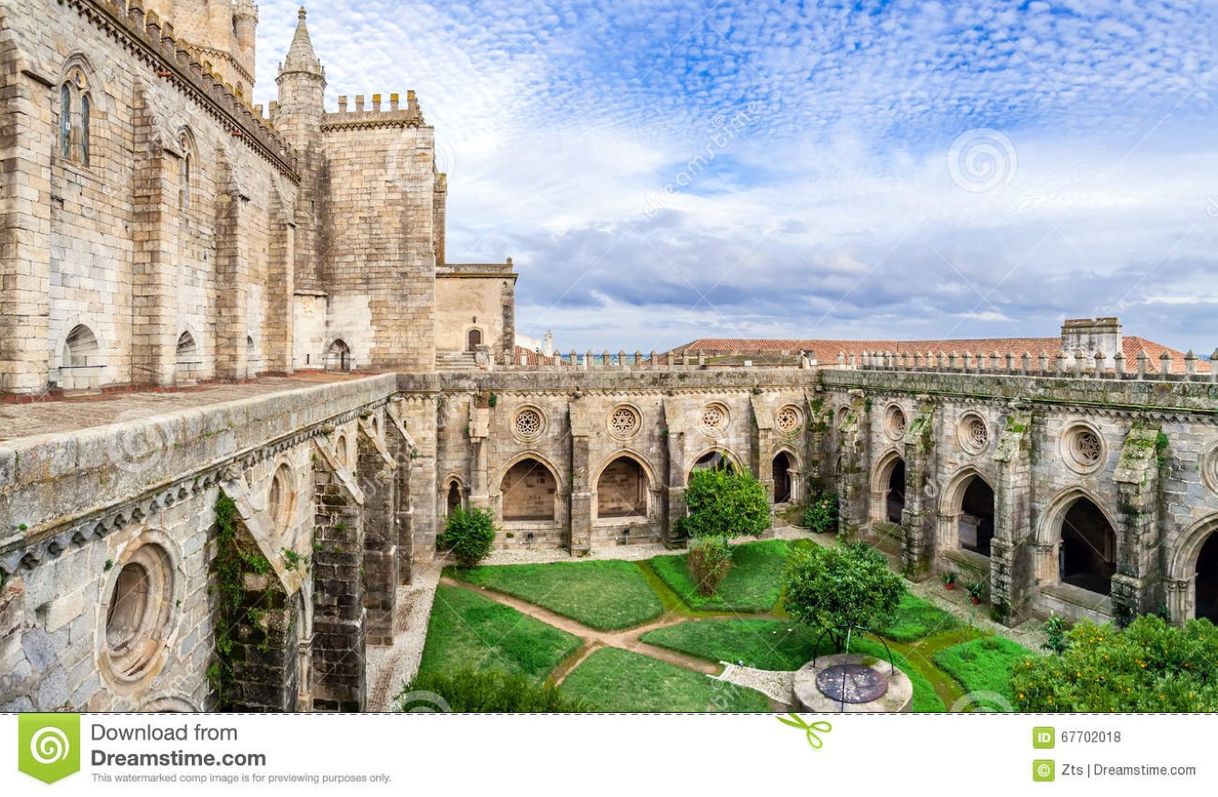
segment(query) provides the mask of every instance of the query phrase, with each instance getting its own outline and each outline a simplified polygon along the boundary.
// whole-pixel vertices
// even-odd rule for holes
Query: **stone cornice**
[[[239,139],[286,176],[298,183],[295,154],[285,141],[238,99],[222,84],[203,72],[201,64],[190,56],[186,43],[163,34],[158,24],[145,24],[143,10],[133,9],[125,13],[128,3],[111,0],[62,0],[62,4],[74,10],[154,71],[153,78],[166,81],[198,103],[226,132]]]

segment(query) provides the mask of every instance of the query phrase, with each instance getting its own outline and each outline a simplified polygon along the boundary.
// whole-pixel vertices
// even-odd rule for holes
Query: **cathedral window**
[[[92,100],[84,73],[78,68],[72,68],[67,79],[61,86],[60,95],[59,154],[61,159],[85,166],[89,166],[91,161],[91,129],[93,113]]]

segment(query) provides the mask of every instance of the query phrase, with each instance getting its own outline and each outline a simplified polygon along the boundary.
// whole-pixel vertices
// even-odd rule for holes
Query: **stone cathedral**
[[[436,169],[434,133],[414,92],[346,96],[327,108],[325,68],[311,41],[305,10],[277,73],[278,101],[253,106],[258,10],[250,0],[0,0],[0,711],[362,710],[368,706],[368,659],[401,632],[404,589],[436,556],[436,532],[459,505],[492,510],[500,548],[557,548],[577,557],[608,546],[655,542],[679,548],[686,481],[696,467],[728,467],[756,474],[779,512],[827,491],[840,496],[840,529],[881,546],[910,580],[949,570],[986,582],[993,615],[1010,624],[1049,614],[1123,622],[1140,613],[1218,618],[1218,372],[1208,360],[1127,333],[1116,317],[1072,319],[1046,338],[941,341],[699,340],[667,352],[554,352],[517,344],[514,264],[450,264],[445,248],[447,178]],[[216,677],[217,650],[229,667]]]

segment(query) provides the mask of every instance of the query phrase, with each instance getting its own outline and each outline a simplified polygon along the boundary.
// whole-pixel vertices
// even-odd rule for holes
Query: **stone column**
[[[362,712],[366,701],[366,610],[364,604],[364,582],[361,571],[364,563],[364,536],[363,495],[349,473],[340,469],[326,443],[319,441],[314,445],[314,599],[315,603],[313,655],[314,671],[314,710]]]
[[[756,433],[752,441],[752,455],[757,463],[758,478],[772,504],[774,500],[774,483],[772,467],[775,446],[773,422],[773,414],[759,396],[750,396],[750,404]]]
[[[1039,560],[1044,554],[1034,549],[1035,537],[1031,523],[1032,471],[1031,456],[1033,415],[1028,407],[1016,407],[1009,415],[996,447],[995,528],[991,544],[990,595],[996,616],[1009,625],[1014,625],[1025,612],[1036,578],[1033,559]]]
[[[681,521],[688,514],[685,495],[686,481],[685,431],[678,401],[666,397],[664,403],[664,420],[665,426],[662,432],[666,441],[667,471],[664,489],[664,517],[663,526],[664,544],[677,547],[683,541],[679,526]]]
[[[587,417],[589,412],[584,398],[578,396],[569,403],[569,419],[571,431],[571,472],[568,480],[570,485],[569,514],[570,552],[574,555],[586,554],[591,548],[593,502],[590,482],[591,474],[590,449],[591,425]]]
[[[269,221],[270,249],[268,255],[268,284],[267,288],[268,310],[262,342],[262,371],[287,374],[293,373],[295,268],[295,248],[296,228],[293,209],[274,191]]]
[[[870,408],[862,390],[850,390],[851,403],[846,415],[839,427],[841,442],[838,494],[839,498],[839,533],[853,539],[859,536],[868,523],[868,505],[870,497],[869,474],[870,455],[867,431],[870,425]]]
[[[401,419],[400,406],[402,402],[399,398],[387,406],[385,414],[388,446],[396,463],[395,511],[398,546],[398,583],[404,585],[412,583],[414,543],[413,545],[414,518],[412,494],[412,481],[415,450],[413,443]]]
[[[233,685],[221,698],[221,709],[228,712],[296,712],[299,708],[300,687],[299,670],[301,664],[298,620],[300,591],[288,596],[273,573],[259,575],[246,572],[243,577],[243,593],[241,610],[233,638],[234,642],[231,656]]]
[[[905,506],[902,515],[902,558],[904,574],[913,581],[923,580],[932,573],[937,531],[935,511],[931,497],[930,485],[935,478],[933,429],[936,404],[927,396],[920,396],[917,415],[908,423],[903,441],[906,470]]]
[[[1125,626],[1139,615],[1155,611],[1156,597],[1160,590],[1160,575],[1158,565],[1161,536],[1159,525],[1160,509],[1160,458],[1166,455],[1167,441],[1160,433],[1160,426],[1142,423],[1134,427],[1127,435],[1115,473],[1115,480],[1119,493],[1120,528],[1115,529],[1117,537],[1117,571],[1112,580],[1111,593],[1114,617],[1118,625]]]
[[[1166,594],[1167,607],[1171,621],[1176,624],[1183,624],[1193,617],[1195,609],[1193,605],[1194,585],[1192,580],[1171,579],[1166,581],[1164,585]]]
[[[359,482],[364,495],[364,549],[363,574],[365,586],[363,603],[366,609],[367,643],[373,645],[392,645],[396,589],[399,581],[396,482],[397,466],[381,440],[365,418],[358,421],[358,464]]]
[[[805,458],[805,465],[803,469],[803,480],[801,484],[800,500],[806,500],[812,497],[809,491],[819,493],[826,487],[827,474],[833,469],[824,462],[826,451],[826,439],[831,430],[830,426],[834,420],[831,408],[827,407],[823,394],[816,390],[806,403],[807,423]]]
[[[5,76],[5,88],[0,98],[4,134],[0,136],[0,206],[0,318],[0,391],[23,393],[41,392],[47,387],[51,362],[48,342],[51,253],[46,237],[51,227],[51,146],[57,139],[52,113],[56,103],[51,99],[55,83],[31,70],[17,71],[15,57],[7,65],[13,71]]]

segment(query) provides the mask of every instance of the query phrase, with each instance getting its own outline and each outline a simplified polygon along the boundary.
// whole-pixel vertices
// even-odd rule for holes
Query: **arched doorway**
[[[898,459],[893,464],[888,481],[886,507],[886,519],[892,523],[900,524],[905,506],[906,486],[906,470],[904,460]]]
[[[1218,531],[1210,535],[1200,550],[1197,560],[1195,582],[1195,594],[1196,598],[1195,617],[1206,618],[1218,624]]]
[[[958,524],[958,541],[962,549],[990,557],[995,522],[994,492],[988,483],[978,475],[970,479],[962,499]]]
[[[446,515],[451,516],[455,510],[463,506],[463,499],[461,486],[459,482],[454,479],[449,484],[446,497]]]
[[[781,452],[774,457],[772,464],[773,500],[775,504],[788,503],[793,500],[793,481],[790,473],[794,468],[794,463],[790,455],[786,452]]]
[[[466,352],[475,352],[479,346],[483,345],[483,333],[480,329],[475,328],[468,330],[467,337],[467,343]]]
[[[881,461],[874,471],[871,483],[871,505],[870,514],[872,522],[887,522],[899,524],[905,506],[906,482],[906,472],[904,459],[895,451],[890,451]]]
[[[184,331],[179,337],[176,347],[175,378],[179,381],[193,381],[197,375],[197,368],[201,365],[196,342],[189,331]]]
[[[649,480],[643,467],[637,460],[624,456],[616,459],[603,470],[597,482],[597,518],[646,517],[648,513]]]
[[[1110,523],[1102,511],[1089,499],[1080,497],[1071,506],[1064,516],[1061,527],[1058,568],[1060,582],[1103,595],[1111,595],[1111,580],[1116,571],[1116,535]]]
[[[502,514],[504,521],[553,521],[557,519],[557,479],[547,466],[535,459],[527,458],[513,465],[504,476],[501,483]]]
[[[345,372],[351,370],[351,358],[349,346],[341,339],[336,339],[327,350],[325,357],[325,370],[330,371],[340,371]]]

